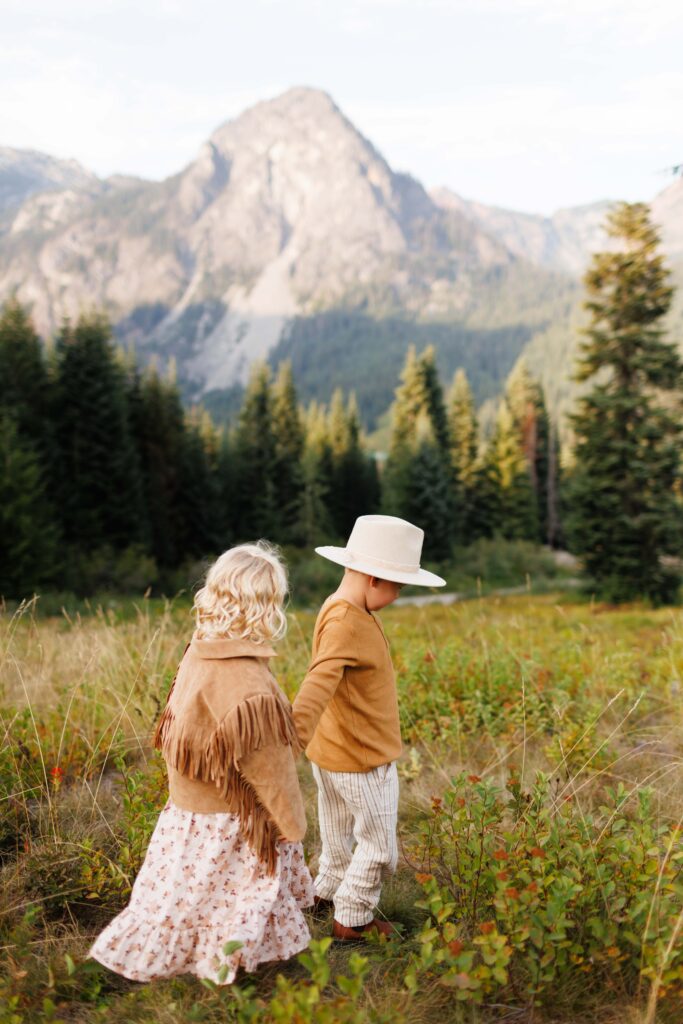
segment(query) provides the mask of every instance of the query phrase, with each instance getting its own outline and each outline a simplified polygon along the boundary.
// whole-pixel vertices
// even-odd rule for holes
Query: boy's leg
[[[345,801],[340,795],[334,783],[336,776],[340,773],[330,773],[312,763],[312,769],[318,790],[318,812],[322,846],[319,862],[318,873],[314,882],[316,893],[323,899],[331,900],[338,888],[352,859],[353,841],[353,816]]]
[[[358,927],[371,921],[379,901],[383,876],[396,870],[398,853],[396,833],[399,789],[396,763],[392,763],[364,773],[335,773],[341,791],[354,816],[354,836],[357,844],[348,867],[334,897],[335,919],[346,927]]]

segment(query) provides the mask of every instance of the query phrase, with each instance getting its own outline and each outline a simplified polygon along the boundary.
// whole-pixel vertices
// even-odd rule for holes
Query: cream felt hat
[[[316,547],[316,553],[344,567],[394,582],[433,587],[445,585],[446,581],[434,574],[420,568],[420,560],[424,535],[423,530],[404,520],[392,516],[378,515],[368,515],[357,518],[345,548],[330,546]]]

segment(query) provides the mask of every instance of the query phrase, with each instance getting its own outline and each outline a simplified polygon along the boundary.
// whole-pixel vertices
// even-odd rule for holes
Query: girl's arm
[[[251,784],[259,800],[285,839],[296,842],[303,839],[306,829],[306,818],[292,748],[288,745],[268,745],[244,755],[238,762],[240,771],[245,780]]]

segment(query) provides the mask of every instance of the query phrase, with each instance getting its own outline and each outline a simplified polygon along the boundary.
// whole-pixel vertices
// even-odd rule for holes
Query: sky
[[[507,208],[547,214],[559,208],[608,199],[649,200],[673,180],[663,169],[683,162],[683,26],[679,0],[342,0],[0,0],[0,146],[35,149],[78,161],[101,176],[122,172],[160,180],[184,167],[215,128],[254,103],[299,84],[322,88],[397,170],[410,172],[429,188],[444,184],[464,197]]]

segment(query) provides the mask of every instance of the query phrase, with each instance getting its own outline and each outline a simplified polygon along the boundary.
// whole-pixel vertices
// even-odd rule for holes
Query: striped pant
[[[315,887],[319,897],[334,900],[336,921],[348,927],[357,927],[370,922],[379,901],[383,876],[396,870],[398,854],[396,833],[399,789],[396,763],[390,763],[365,772],[330,772],[313,764],[312,768],[318,789],[318,808],[322,847]]]

